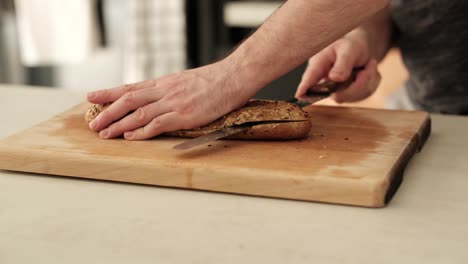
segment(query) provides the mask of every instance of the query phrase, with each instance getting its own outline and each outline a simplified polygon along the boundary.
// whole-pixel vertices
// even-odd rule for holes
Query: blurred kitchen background
[[[17,0],[0,0],[0,83],[34,85],[85,91],[113,87],[118,85],[156,77],[173,72],[204,65],[224,57],[231,51],[281,5],[282,1],[173,0]],[[357,105],[368,107],[381,107],[386,96],[400,86],[406,75],[397,50],[392,50],[380,67],[383,77],[382,86],[376,94]],[[257,94],[257,98],[274,99],[286,99],[292,97],[299,81],[305,65],[302,65],[290,73],[274,82]]]

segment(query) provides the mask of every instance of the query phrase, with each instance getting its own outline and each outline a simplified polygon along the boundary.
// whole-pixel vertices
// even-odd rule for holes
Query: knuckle
[[[130,83],[132,84],[125,84],[123,88],[123,91],[126,93],[133,91],[136,84],[134,83]]]
[[[346,45],[346,41],[345,39],[341,39],[337,41],[333,44],[332,44],[334,49],[337,51],[342,50],[345,48],[347,44]]]
[[[316,55],[323,56],[323,58],[327,59],[334,58],[336,51],[335,53],[336,46],[331,46],[333,47],[329,47],[325,49],[321,52],[318,54]],[[313,58],[316,57],[315,55]]]
[[[184,102],[180,104],[176,107],[175,111],[182,115],[191,115],[193,114],[195,110],[195,106],[193,103],[189,102]]]
[[[352,55],[347,51],[342,51],[339,53],[339,57],[344,61],[348,62],[352,59]]]
[[[143,108],[141,107],[137,109],[134,114],[136,121],[141,122],[145,121],[147,117],[147,111]]]
[[[152,79],[150,80],[149,81],[149,85],[152,87],[157,87],[158,83],[157,79]]]
[[[185,98],[186,88],[183,86],[175,86],[168,95],[167,98],[169,100],[176,100],[181,98]]]
[[[154,118],[149,124],[149,129],[152,131],[156,131],[162,126],[162,122],[160,118]]]
[[[147,126],[143,127],[143,137],[147,138],[156,136],[156,135],[160,134],[163,128],[161,121],[159,118],[154,118]]]
[[[128,105],[131,105],[135,103],[135,99],[136,97],[135,92],[131,91],[124,94],[122,98],[123,102],[124,103]]]
[[[117,134],[119,130],[119,126],[120,125],[114,124],[112,125],[107,128],[108,134],[109,135],[113,136]]]

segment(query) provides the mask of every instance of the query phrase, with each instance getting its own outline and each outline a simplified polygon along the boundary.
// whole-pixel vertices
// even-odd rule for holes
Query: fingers
[[[356,47],[355,43],[345,39],[343,39],[336,42],[310,59],[308,66],[304,73],[301,81],[296,92],[295,97],[299,99],[305,99],[307,91],[313,85],[317,84],[320,80],[325,78],[337,82],[341,82],[345,81],[349,78],[354,67],[362,65],[366,62],[368,57],[363,55],[364,54],[362,50]]]
[[[150,103],[158,101],[162,95],[157,94],[161,91],[156,89],[139,89],[141,90],[132,91],[128,92],[122,96],[105,110],[96,117],[89,125],[90,128],[95,131],[99,131],[105,128],[115,121],[121,118],[126,115],[130,112],[141,107]]]
[[[99,132],[99,136],[106,139],[113,138],[120,136],[125,132],[134,130],[138,128],[142,127],[146,125],[150,122],[156,117],[169,111],[169,107],[164,102],[158,101],[139,108],[134,112],[120,120],[112,124],[107,128]]]
[[[136,83],[123,85],[115,88],[100,90],[88,93],[87,98],[90,103],[99,104],[110,103],[114,102],[120,98],[120,97],[129,92],[138,90],[149,87],[155,87],[158,82],[154,79],[148,80]]]
[[[362,100],[368,97],[374,93],[380,83],[381,77],[378,71],[377,66],[377,62],[374,58],[366,65],[365,69],[360,72],[359,73],[356,78],[356,81],[352,83],[350,87],[338,92],[333,95],[333,99],[338,103],[349,102],[354,102]]]
[[[353,50],[353,46],[348,42],[343,42],[335,49],[336,55],[336,59],[331,70],[328,75],[328,78],[333,81],[342,82],[348,79],[354,66],[358,66],[357,63],[357,59],[359,54]]]
[[[174,131],[180,129],[185,126],[180,122],[184,122],[184,118],[179,113],[175,112],[169,112],[171,113],[166,113],[155,118],[145,126],[130,132],[125,132],[124,135],[125,139],[130,140],[143,140],[151,138],[165,132]]]
[[[315,84],[319,82],[322,78],[326,76],[332,65],[334,61],[330,57],[329,51],[323,51],[310,59],[307,67],[302,77],[300,84],[299,84],[295,94],[295,97],[299,99],[304,97],[310,87]]]

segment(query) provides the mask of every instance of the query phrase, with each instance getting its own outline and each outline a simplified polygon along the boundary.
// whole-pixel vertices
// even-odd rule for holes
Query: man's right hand
[[[296,92],[295,97],[299,99],[306,99],[305,94],[310,87],[323,79],[327,79],[332,81],[341,82],[349,78],[354,67],[365,66],[365,69],[358,73],[355,81],[346,89],[335,93],[331,96],[337,103],[360,101],[370,96],[377,88],[380,82],[381,77],[377,69],[377,61],[370,56],[371,52],[364,33],[357,30],[351,32],[344,37],[331,44],[326,48],[309,59],[308,65],[303,75]]]

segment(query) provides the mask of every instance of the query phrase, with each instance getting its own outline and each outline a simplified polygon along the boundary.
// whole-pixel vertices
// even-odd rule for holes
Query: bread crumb
[[[320,155],[319,158],[320,159],[324,159],[326,157],[324,155]]]

